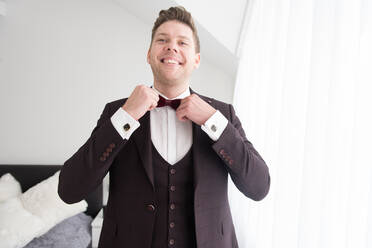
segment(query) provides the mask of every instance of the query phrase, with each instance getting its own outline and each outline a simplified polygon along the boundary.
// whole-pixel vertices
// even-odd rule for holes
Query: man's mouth
[[[161,61],[160,59],[161,63],[170,64],[182,65],[182,63],[176,60],[172,59],[161,59]]]

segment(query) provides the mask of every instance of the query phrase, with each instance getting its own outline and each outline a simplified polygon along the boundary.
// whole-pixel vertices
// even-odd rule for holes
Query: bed
[[[21,187],[23,193],[37,184],[44,181],[52,176],[61,169],[62,165],[8,165],[2,164],[0,167],[0,179],[4,174],[10,173],[19,183]],[[94,219],[103,206],[103,188],[101,184],[95,191],[90,193],[85,200],[87,204],[86,210],[83,217],[87,216],[91,218],[91,220]],[[27,247],[47,247],[47,245],[41,245],[39,246],[24,246]],[[0,247],[6,246],[1,240],[0,241]],[[39,243],[41,244],[47,242],[40,239]],[[91,243],[90,239],[90,244],[83,247],[91,247]],[[76,245],[75,246],[71,245],[70,247],[81,247]],[[61,237],[61,232],[57,234]],[[68,222],[67,218],[64,222]],[[84,213],[78,213],[81,215]],[[90,236],[91,234],[91,228],[90,230]],[[55,247],[60,247],[58,246],[52,246]]]

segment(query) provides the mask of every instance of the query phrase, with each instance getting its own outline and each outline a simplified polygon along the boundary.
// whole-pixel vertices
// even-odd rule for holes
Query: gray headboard
[[[47,178],[51,176],[56,172],[61,169],[62,165],[10,165],[0,164],[0,177],[4,174],[9,173],[20,182],[22,189],[22,193],[36,184]],[[88,207],[85,213],[93,217],[94,218],[103,206],[103,189],[101,184],[95,191],[90,193],[85,200],[87,201]]]

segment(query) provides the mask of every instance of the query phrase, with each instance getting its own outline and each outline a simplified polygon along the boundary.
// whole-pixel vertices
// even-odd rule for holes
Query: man
[[[227,248],[238,247],[228,201],[227,191],[228,173],[238,189],[246,196],[257,201],[263,199],[269,191],[270,178],[266,164],[248,140],[234,111],[233,106],[196,93],[189,86],[190,75],[200,62],[200,48],[198,36],[191,15],[183,7],[174,7],[161,11],[153,27],[151,44],[147,56],[147,60],[153,70],[154,80],[152,87],[141,85],[137,86],[128,98],[117,100],[106,105],[100,118],[89,139],[71,158],[66,161],[61,171],[58,191],[61,198],[68,203],[78,202],[101,183],[105,175],[110,172],[109,196],[99,243],[99,247],[109,248],[118,247],[159,248],[169,247],[186,248]]]

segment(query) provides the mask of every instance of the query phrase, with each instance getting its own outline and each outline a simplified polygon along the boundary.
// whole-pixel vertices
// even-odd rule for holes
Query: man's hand
[[[195,94],[191,94],[191,95],[181,100],[181,105],[177,108],[176,113],[178,119],[182,121],[184,121],[188,119],[192,121],[201,126],[202,125],[216,112],[216,109],[215,109],[203,100],[197,95]]]
[[[153,109],[157,106],[157,102],[159,101],[159,96],[157,92],[153,89],[145,85],[137,85],[125,103],[122,107],[125,111],[138,121],[146,112]]]

